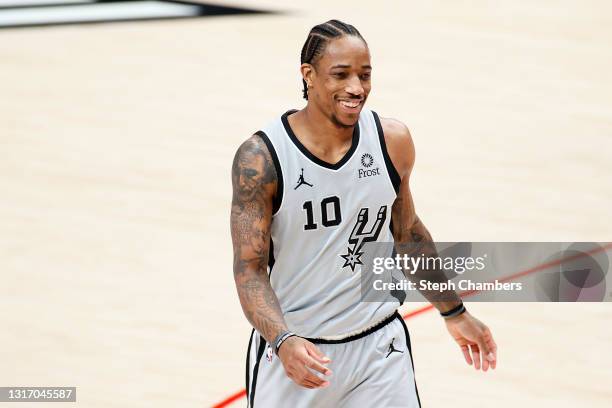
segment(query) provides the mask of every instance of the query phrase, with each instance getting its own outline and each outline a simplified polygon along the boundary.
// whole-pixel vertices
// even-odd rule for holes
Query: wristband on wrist
[[[444,312],[440,312],[440,315],[445,319],[449,319],[460,315],[467,311],[466,310],[466,309],[462,302],[459,305],[448,311]]]
[[[276,338],[272,344],[274,352],[277,356],[281,345],[285,341],[289,338],[294,336],[298,336],[294,333],[289,331],[285,331],[285,332],[280,333]]]

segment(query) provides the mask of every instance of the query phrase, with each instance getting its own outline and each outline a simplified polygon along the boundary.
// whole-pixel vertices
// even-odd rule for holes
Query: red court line
[[[597,247],[589,251],[581,253],[554,261],[548,262],[529,269],[512,274],[499,280],[501,282],[506,282],[512,280],[555,266],[559,265],[564,262],[571,261],[585,256],[612,249],[612,242],[602,247]],[[233,402],[246,396],[246,389],[242,389],[242,390],[230,396],[224,400],[214,405],[212,408],[224,408],[232,404]],[[411,318],[435,308],[430,304],[409,312],[401,316],[405,320]],[[460,293],[461,298],[468,297],[478,293],[480,291],[473,290]]]
[[[246,389],[242,389],[242,390],[236,393],[222,401],[213,406],[212,408],[223,408],[228,406],[233,403],[233,402],[246,396]]]
[[[403,315],[401,317],[405,320],[423,313],[428,311],[434,308],[435,307],[431,304],[428,305],[414,310]]]

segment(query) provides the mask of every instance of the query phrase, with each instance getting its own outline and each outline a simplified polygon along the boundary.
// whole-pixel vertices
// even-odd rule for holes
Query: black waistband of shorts
[[[396,310],[395,312],[386,318],[375,325],[357,334],[351,335],[347,337],[339,339],[335,339],[331,340],[330,339],[310,338],[304,338],[307,340],[315,344],[336,344],[350,342],[362,338],[371,334],[384,327],[390,323],[397,318],[402,318]]]

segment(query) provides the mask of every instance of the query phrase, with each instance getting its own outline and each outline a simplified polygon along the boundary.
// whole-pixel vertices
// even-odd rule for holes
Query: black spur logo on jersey
[[[350,267],[353,273],[357,265],[364,265],[360,258],[363,254],[362,248],[365,243],[377,240],[386,219],[388,206],[384,205],[379,208],[376,219],[370,229],[366,230],[368,224],[369,212],[369,208],[362,208],[359,213],[357,220],[348,239],[349,245],[347,249],[347,253],[339,255],[345,260],[343,267]]]
[[[301,171],[301,175],[299,177],[297,181],[297,185],[295,186],[294,190],[296,190],[303,185],[313,187],[313,184],[311,184],[305,181],[304,176],[304,170],[302,167]]]
[[[374,165],[374,160],[373,156],[369,153],[364,153],[361,158],[361,164],[365,169],[360,168],[358,171],[359,179],[373,176],[380,175],[380,168],[378,167],[372,169],[373,163]]]

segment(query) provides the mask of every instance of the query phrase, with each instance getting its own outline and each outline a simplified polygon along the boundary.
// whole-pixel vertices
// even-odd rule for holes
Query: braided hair
[[[306,63],[315,64],[321,56],[329,42],[333,39],[348,35],[356,36],[362,40],[367,44],[357,29],[352,25],[333,19],[321,24],[314,26],[310,31],[301,51],[301,64]],[[302,78],[303,86],[303,98],[308,100],[308,90],[306,81]]]

